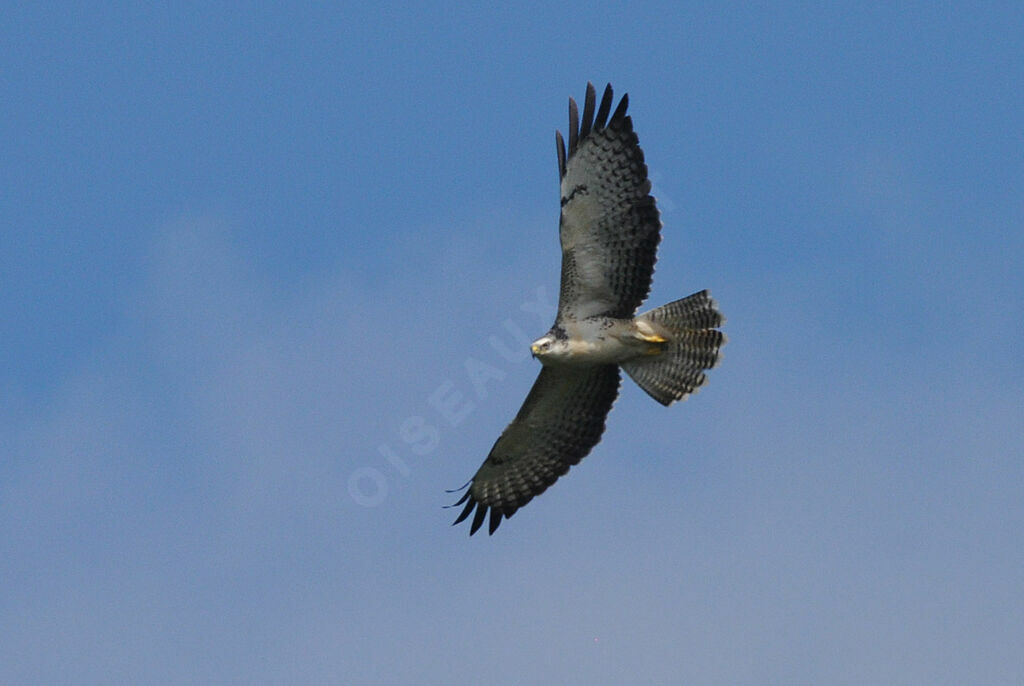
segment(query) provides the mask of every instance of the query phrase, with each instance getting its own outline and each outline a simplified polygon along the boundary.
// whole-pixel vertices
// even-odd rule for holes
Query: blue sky
[[[1018,3],[952,4],[601,4],[512,8],[387,4],[348,9],[190,4],[166,6],[10,6],[0,28],[0,342],[0,681],[7,683],[537,683],[906,684],[1019,683],[1024,677],[1024,462],[1021,458],[1024,315],[1024,12]],[[603,441],[581,465],[489,538],[452,527],[447,493],[473,474],[536,376],[536,362],[501,350],[545,332],[558,274],[555,127],[565,129],[567,96],[581,97],[587,80],[626,91],[666,224],[650,306],[710,287],[728,318],[729,346],[707,389],[666,410],[626,381]],[[439,396],[464,409],[456,423],[437,410]],[[467,368],[482,363],[495,378],[474,386]]]

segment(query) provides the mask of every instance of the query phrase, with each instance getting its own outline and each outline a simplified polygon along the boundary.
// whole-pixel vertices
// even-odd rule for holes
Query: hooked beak
[[[537,356],[539,352],[539,346],[536,344],[532,344],[531,347],[531,353],[533,357]]]

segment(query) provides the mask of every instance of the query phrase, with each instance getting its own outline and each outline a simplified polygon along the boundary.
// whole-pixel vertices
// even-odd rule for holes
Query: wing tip
[[[465,507],[453,523],[452,526],[458,525],[467,518],[477,504],[476,500],[471,497]],[[461,504],[462,500],[454,505]]]
[[[500,525],[503,519],[510,519],[524,503],[505,503],[500,506],[489,506],[475,499],[472,495],[471,490],[467,490],[458,501],[450,505],[442,506],[446,509],[464,504],[466,505],[452,524],[454,526],[466,521],[476,509],[470,528],[470,536],[476,533],[482,526],[486,518],[488,525],[488,535],[493,535]],[[490,514],[488,519],[487,513],[489,509]],[[527,500],[532,499],[532,495]]]
[[[476,533],[482,525],[487,514],[488,507],[481,503],[477,503],[477,508],[471,525],[470,536]]]
[[[586,89],[583,113],[580,124],[580,138],[582,139],[588,136],[592,128],[596,97],[595,89],[592,83],[588,81]]]
[[[569,139],[568,143],[569,153],[570,157],[576,151],[580,138],[579,112],[577,104],[571,96],[569,99],[569,122],[568,135]]]
[[[600,131],[610,124],[625,120],[629,101],[628,93],[624,93],[613,113],[612,106],[614,102],[614,92],[610,83],[606,84],[600,103],[595,114],[596,90],[592,82],[587,81],[582,117],[574,97],[569,97],[569,127],[567,131],[568,146],[560,131],[556,131],[556,140],[558,155],[560,178],[565,176],[567,159],[572,157],[582,142],[593,132]]]
[[[469,518],[470,514],[475,513],[471,522],[469,536],[474,535],[482,526],[487,516],[488,510],[491,510],[488,525],[489,536],[493,534],[500,524],[503,513],[501,509],[489,507],[472,497],[471,491],[467,490],[460,500],[445,508],[450,508],[466,503],[464,508],[452,524],[452,526],[456,526]]]
[[[488,536],[493,535],[499,526],[501,522],[503,515],[502,511],[496,508],[491,508],[491,512],[488,527]]]
[[[609,113],[611,109],[611,105],[613,100],[613,90],[611,84],[607,82],[594,123],[593,128],[596,130],[604,128]]]
[[[560,178],[564,177],[566,173],[566,153],[564,140],[560,131],[556,130],[556,141],[558,165]]]
[[[629,97],[628,93],[624,93],[615,111],[612,115],[609,123],[616,122],[625,119],[629,103]]]
[[[461,491],[465,489],[472,483],[472,479],[461,486],[454,489],[445,489],[445,493],[456,493]],[[458,504],[460,503],[455,503]]]

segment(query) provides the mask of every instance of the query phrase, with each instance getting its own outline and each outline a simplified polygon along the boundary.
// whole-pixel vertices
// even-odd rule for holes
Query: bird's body
[[[567,321],[532,344],[531,350],[542,364],[554,366],[581,366],[607,364],[620,364],[639,355],[657,354],[667,340],[661,327],[642,320],[613,318],[597,316],[575,321]]]
[[[469,533],[476,533],[490,510],[490,532],[582,459],[600,439],[608,412],[618,394],[621,368],[663,406],[685,397],[706,381],[703,371],[716,364],[726,337],[717,328],[725,321],[706,290],[639,315],[634,313],[649,292],[661,224],[631,118],[626,113],[629,98],[625,95],[611,117],[612,91],[608,85],[595,115],[596,93],[589,83],[582,118],[571,98],[568,155],[561,134],[556,132],[561,194],[560,240],[562,249],[562,270],[558,313],[551,329],[531,345],[531,352],[542,364],[542,371],[515,419],[503,432],[457,504],[467,503],[455,523],[461,522],[476,510]]]

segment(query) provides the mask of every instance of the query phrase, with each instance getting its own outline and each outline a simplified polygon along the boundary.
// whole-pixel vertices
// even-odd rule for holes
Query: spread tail
[[[720,349],[727,341],[725,334],[717,329],[725,320],[708,291],[704,290],[637,316],[637,320],[648,323],[666,339],[648,354],[641,355],[622,363],[622,367],[642,389],[663,405],[668,405],[687,396],[706,382],[705,370],[714,367],[720,358]]]

